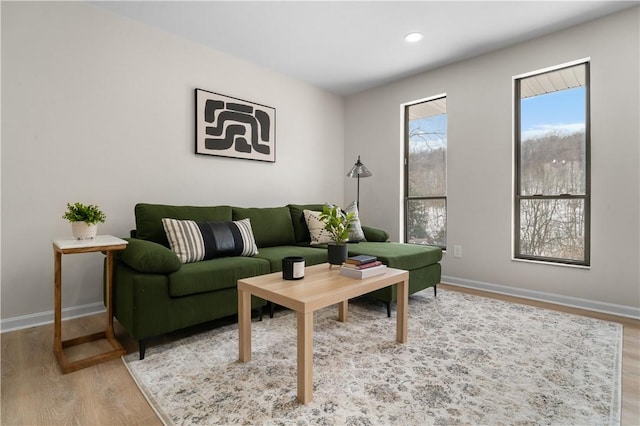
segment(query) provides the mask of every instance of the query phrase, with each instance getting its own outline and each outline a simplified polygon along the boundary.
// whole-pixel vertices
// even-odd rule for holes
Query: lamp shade
[[[358,155],[358,160],[347,174],[347,177],[353,178],[357,178],[357,192],[356,205],[359,210],[359,181],[362,176],[364,178],[372,176],[372,174],[361,161]]]
[[[358,160],[347,174],[347,177],[355,178],[359,178],[361,177],[363,178],[372,176],[372,174],[367,168],[361,161],[359,156],[358,155]]]

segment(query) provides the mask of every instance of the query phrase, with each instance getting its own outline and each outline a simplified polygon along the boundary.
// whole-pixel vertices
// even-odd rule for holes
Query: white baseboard
[[[482,290],[495,293],[518,297],[561,305],[630,318],[635,319],[640,319],[640,308],[597,301],[532,290],[523,289],[466,279],[449,276],[442,276],[441,282],[444,284],[450,284],[458,286]]]
[[[4,319],[0,321],[0,332],[2,333],[31,327],[53,323],[54,319],[54,310],[26,315]],[[105,312],[106,310],[102,302],[98,302],[89,304],[65,308],[62,311],[62,320],[64,320],[86,316],[98,313]]]

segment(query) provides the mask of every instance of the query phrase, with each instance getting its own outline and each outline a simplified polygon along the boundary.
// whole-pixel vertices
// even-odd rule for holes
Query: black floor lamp
[[[358,155],[358,160],[347,174],[347,177],[353,178],[357,178],[357,207],[359,210],[359,181],[361,177],[364,178],[372,176],[372,174],[361,161]]]

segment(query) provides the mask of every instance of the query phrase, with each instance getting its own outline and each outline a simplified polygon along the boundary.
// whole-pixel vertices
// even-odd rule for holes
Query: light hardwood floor
[[[65,375],[61,374],[53,352],[53,324],[0,334],[1,344],[1,425],[51,425],[55,424],[104,425],[158,425],[162,424],[138,389],[121,360],[117,359]],[[622,323],[624,327],[622,381],[622,425],[640,425],[640,321],[533,301],[441,284],[439,287],[504,300],[547,308]],[[104,323],[104,315],[94,315],[63,322],[63,339],[100,330]],[[129,352],[137,352],[137,345],[116,322],[116,336]],[[90,344],[75,348],[77,353],[67,352],[70,357],[91,355],[96,348]],[[150,344],[160,344],[201,330],[194,329],[172,334]]]

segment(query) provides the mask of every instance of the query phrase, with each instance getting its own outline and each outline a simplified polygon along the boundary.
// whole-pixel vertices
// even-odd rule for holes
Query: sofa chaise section
[[[364,255],[376,256],[383,263],[390,267],[409,271],[409,295],[433,286],[435,296],[437,291],[437,286],[441,278],[441,268],[440,261],[442,257],[442,251],[439,247],[388,242],[383,244],[365,241],[355,244],[349,244],[349,256]],[[386,303],[388,316],[391,316],[390,304],[397,301],[397,293],[396,286],[389,286],[371,293],[372,296]]]

